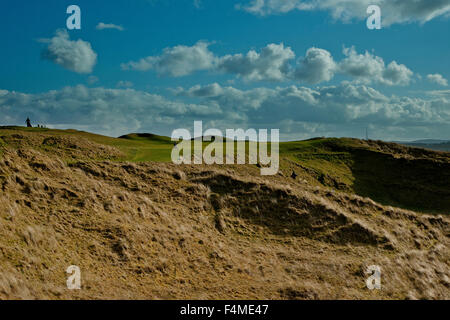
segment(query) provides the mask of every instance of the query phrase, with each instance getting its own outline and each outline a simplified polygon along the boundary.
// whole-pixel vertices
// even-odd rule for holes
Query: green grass
[[[94,134],[88,132],[73,130],[61,130],[42,128],[10,127],[0,127],[0,135],[12,130],[19,131],[34,132],[57,136],[62,135],[69,135],[82,137],[100,144],[112,146],[117,148],[123,152],[126,156],[121,160],[141,162],[147,161],[164,162],[171,162],[171,152],[174,144],[169,137],[160,136],[151,134],[130,134],[117,138]],[[299,155],[306,160],[307,156],[314,160],[320,155],[326,157],[338,154],[334,152],[329,152],[324,149],[326,142],[331,139],[314,139],[310,140],[291,142],[284,142],[280,143],[280,155],[296,160],[298,160]],[[210,142],[204,142],[203,147],[207,146]],[[246,149],[248,153],[248,142],[246,142]],[[333,139],[337,142],[340,139]],[[270,144],[268,149],[270,152]]]
[[[171,151],[174,145],[170,138],[155,135],[139,134],[131,134],[119,138],[105,139],[96,137],[95,142],[101,143],[116,147],[126,154],[126,161],[142,162],[146,161],[165,162],[171,161]]]

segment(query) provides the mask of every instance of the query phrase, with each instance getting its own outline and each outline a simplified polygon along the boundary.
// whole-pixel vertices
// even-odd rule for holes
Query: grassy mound
[[[397,144],[378,141],[365,141],[354,139],[314,139],[306,141],[286,143],[281,145],[281,153],[288,161],[291,167],[295,167],[306,176],[313,176],[321,185],[371,198],[384,204],[420,211],[446,213],[450,212],[450,153],[432,151],[424,149],[401,146]]]
[[[293,170],[299,175],[299,179],[305,180],[312,185],[328,187],[340,191],[367,197],[383,204],[429,213],[441,213],[446,214],[450,212],[450,153],[429,150],[379,141],[366,141],[355,139],[316,138],[302,141],[280,143],[280,164],[281,174],[288,177]],[[4,127],[0,129],[0,148],[26,146],[49,152],[57,149],[61,157],[82,158],[93,160],[109,160],[139,162],[153,161],[158,162],[171,162],[170,156],[174,143],[167,137],[150,134],[140,134],[136,133],[114,138],[72,130],[55,130],[38,128]],[[70,148],[78,144],[79,148]],[[203,142],[203,147],[209,144]],[[61,152],[62,146],[65,151]]]
[[[0,135],[0,298],[126,299],[130,298],[205,299],[402,299],[406,298],[449,299],[450,221],[446,215],[428,215],[384,205],[353,192],[379,192],[385,201],[393,201],[395,195],[409,185],[419,187],[424,194],[440,189],[445,196],[449,190],[443,178],[449,155],[378,142],[347,139],[319,139],[281,144],[282,169],[279,175],[262,177],[256,165],[207,166],[203,165],[179,166],[169,163],[138,160],[162,157],[172,144],[166,137],[133,134],[119,139],[70,130],[2,128]],[[382,267],[382,290],[369,291],[365,286],[366,268],[374,263]],[[66,268],[71,265],[80,266],[82,274],[82,290],[72,291],[66,289]],[[401,170],[416,171],[414,176],[406,175],[400,180]],[[301,175],[295,180],[289,177],[293,168]],[[446,206],[444,200],[435,199],[437,205]],[[396,187],[389,190],[391,181],[397,181]]]

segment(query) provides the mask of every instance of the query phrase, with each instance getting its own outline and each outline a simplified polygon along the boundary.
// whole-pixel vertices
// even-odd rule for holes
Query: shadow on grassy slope
[[[285,149],[285,155],[290,153],[301,165],[311,170],[311,174],[323,185],[344,191],[349,191],[374,200],[383,204],[414,210],[435,213],[448,213],[450,206],[450,154],[414,148],[404,147],[396,144],[379,141],[364,141],[353,139],[315,139],[302,142],[291,142]]]

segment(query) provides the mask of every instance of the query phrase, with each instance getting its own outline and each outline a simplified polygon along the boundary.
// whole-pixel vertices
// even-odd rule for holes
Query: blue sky
[[[450,36],[450,0],[385,1],[327,0],[322,1],[302,0],[193,0],[75,1],[47,0],[35,1],[3,2],[0,6],[0,31],[5,44],[0,51],[0,125],[22,124],[28,115],[34,122],[57,128],[75,128],[115,136],[131,132],[151,132],[168,135],[177,128],[192,127],[194,120],[204,120],[205,127],[232,128],[278,128],[283,139],[299,139],[317,136],[365,136],[365,127],[369,127],[373,137],[387,140],[429,138],[450,139]],[[382,30],[369,30],[366,26],[366,6],[372,3],[378,4],[382,12]],[[81,30],[66,30],[66,7],[76,3],[81,9]],[[100,23],[108,24],[110,28],[99,28]]]

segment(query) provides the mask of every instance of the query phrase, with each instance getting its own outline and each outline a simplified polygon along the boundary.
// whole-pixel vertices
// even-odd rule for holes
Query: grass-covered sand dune
[[[344,192],[370,198],[384,204],[422,212],[446,214],[450,212],[450,153],[404,146],[398,144],[380,141],[369,141],[347,138],[317,138],[308,140],[280,143],[280,174],[289,177],[293,170],[300,178],[315,186],[323,186]],[[170,138],[151,134],[131,134],[116,138],[72,130],[55,130],[38,128],[4,127],[0,131],[0,135],[12,136],[29,133],[27,139],[42,135],[96,143],[104,147],[113,147],[115,151],[96,157],[80,153],[76,156],[92,160],[107,160],[137,162],[171,162],[171,153],[174,143]],[[36,143],[33,147],[49,153],[52,149],[60,151],[61,145],[45,142],[40,145]],[[16,146],[26,142],[19,139],[9,139],[8,146]],[[75,150],[63,145],[64,149],[63,157],[69,157]],[[209,143],[203,142],[204,147]]]
[[[232,299],[354,299],[449,298],[450,274],[449,262],[450,154],[406,147],[390,143],[349,139],[318,139],[280,144],[280,173],[275,176],[261,176],[257,165],[175,165],[169,162],[173,143],[169,138],[146,134],[132,134],[119,138],[112,138],[79,131],[13,127],[2,127],[0,134],[0,298],[45,298]],[[382,267],[382,289],[371,291],[366,288],[366,267],[374,264]],[[80,266],[82,273],[82,290],[71,291],[66,288],[66,268],[71,265]],[[293,170],[299,175],[295,180],[289,176]]]

